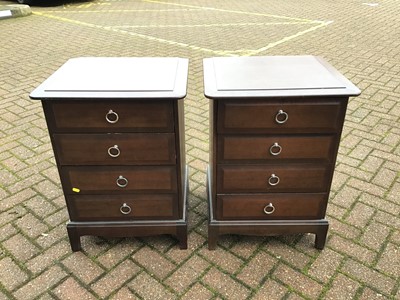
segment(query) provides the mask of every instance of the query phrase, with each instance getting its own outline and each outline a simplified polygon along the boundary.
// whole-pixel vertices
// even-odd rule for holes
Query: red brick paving
[[[276,299],[400,299],[399,259],[400,233],[400,118],[400,39],[399,6],[396,0],[368,2],[358,1],[275,1],[269,0],[237,1],[184,0],[175,2],[142,0],[101,0],[88,2],[63,2],[32,7],[33,14],[24,18],[0,19],[0,258],[0,299]],[[177,56],[190,58],[188,93],[185,104],[187,162],[190,166],[189,227],[189,250],[179,250],[176,239],[167,236],[143,238],[109,239],[94,237],[82,237],[83,252],[71,253],[65,226],[68,216],[40,103],[29,99],[29,93],[68,59],[80,56]],[[222,237],[216,251],[207,250],[207,213],[205,171],[208,161],[209,138],[208,101],[203,95],[202,60],[205,56],[254,55],[320,55],[326,59],[360,88],[363,94],[350,100],[328,208],[330,227],[326,249],[321,252],[313,248],[313,235],[298,235],[283,237]],[[317,29],[304,32],[322,21],[334,21]],[[0,8],[13,2],[0,0]]]

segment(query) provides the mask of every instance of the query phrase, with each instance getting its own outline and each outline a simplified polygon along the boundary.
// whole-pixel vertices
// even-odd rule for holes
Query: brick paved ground
[[[397,0],[358,1],[288,0],[183,0],[169,1],[111,0],[83,1],[66,3],[59,2],[53,6],[32,7],[33,14],[29,17],[0,20],[0,299],[307,299],[400,299],[400,217],[400,123],[400,6]],[[166,236],[135,239],[105,239],[97,237],[83,237],[83,252],[71,253],[65,229],[67,214],[40,103],[29,100],[28,94],[69,58],[80,56],[177,56],[190,58],[189,90],[185,104],[186,118],[187,161],[191,168],[190,219],[189,250],[180,251],[174,238]],[[235,55],[294,55],[298,54],[321,55],[362,89],[362,95],[350,101],[327,215],[331,225],[325,251],[314,250],[312,235],[261,238],[230,236],[221,239],[217,251],[207,251],[207,211],[205,188],[205,169],[208,158],[208,101],[203,97],[202,62],[203,57]],[[13,3],[0,0],[0,6]]]

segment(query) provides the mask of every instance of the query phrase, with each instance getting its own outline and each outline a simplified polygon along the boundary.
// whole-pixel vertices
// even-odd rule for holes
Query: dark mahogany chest
[[[333,173],[349,96],[358,95],[360,91],[321,58],[310,56],[272,56],[267,57],[211,58],[204,60],[204,74],[205,94],[210,100],[210,161],[207,181],[210,217],[209,222],[209,249],[215,249],[219,234],[273,235],[307,232],[316,234],[316,248],[323,249],[328,228],[328,222],[325,217]]]
[[[91,57],[71,59],[65,64],[31,94],[31,99],[41,99],[70,218],[67,228],[73,252],[81,248],[80,237],[86,235],[113,236],[117,237],[168,234],[177,236],[181,248],[187,248],[187,227],[186,206],[188,186],[187,168],[185,162],[183,100],[186,94],[188,60],[178,58],[96,58]]]

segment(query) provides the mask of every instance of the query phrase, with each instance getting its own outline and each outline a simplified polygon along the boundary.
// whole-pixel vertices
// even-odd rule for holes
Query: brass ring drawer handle
[[[119,149],[118,145],[115,145],[113,146],[109,148],[108,147],[108,152],[109,156],[114,158],[118,157],[121,153],[120,149]]]
[[[269,150],[271,155],[272,155],[276,156],[280,154],[282,150],[282,148],[278,143],[274,143],[270,148]]]
[[[107,122],[111,124],[113,124],[117,123],[119,119],[119,115],[117,113],[110,109],[106,115],[105,117]]]
[[[123,203],[123,204],[120,208],[120,212],[125,215],[129,214],[129,212],[130,214],[132,210],[130,206],[125,203]]]
[[[265,214],[269,215],[273,213],[274,213],[275,209],[275,208],[272,203],[270,203],[266,206],[265,206],[263,210]]]
[[[283,124],[287,121],[289,116],[287,115],[289,114],[282,110],[279,110],[275,117],[275,121],[279,124]]]
[[[280,180],[280,178],[274,174],[273,174],[269,177],[268,182],[270,186],[275,186],[279,184]]]
[[[128,182],[127,178],[123,177],[125,176],[120,175],[117,179],[116,182],[117,186],[121,188],[125,188],[128,184]]]

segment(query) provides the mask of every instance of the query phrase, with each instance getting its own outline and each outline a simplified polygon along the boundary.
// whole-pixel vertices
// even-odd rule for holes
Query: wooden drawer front
[[[176,166],[165,166],[143,167],[138,167],[62,167],[61,174],[62,172],[63,185],[67,194],[74,194],[73,188],[78,188],[80,194],[94,194],[101,193],[105,194],[116,193],[151,193],[176,193],[177,189]]]
[[[167,100],[159,101],[155,100],[139,101],[95,101],[85,100],[84,102],[72,101],[62,101],[49,104],[54,121],[53,132],[173,132],[174,128],[173,121],[173,109],[172,102]]]
[[[220,218],[225,219],[260,219],[264,220],[269,219],[316,219],[323,218],[325,214],[326,202],[327,195],[322,193],[320,194],[305,194],[283,193],[281,194],[269,194],[247,195],[218,195],[217,199],[221,214]],[[264,210],[269,213],[270,214],[265,213]]]
[[[176,164],[176,159],[174,134],[144,134],[138,133],[136,134],[54,134],[54,140],[57,150],[59,160],[62,165],[141,165]],[[118,156],[113,158],[111,155]]]
[[[305,159],[318,160],[329,162],[332,160],[335,136],[331,135],[325,136],[239,136],[221,136],[218,140],[218,158],[220,162],[236,162],[238,161],[261,162],[269,160],[275,160],[277,161],[286,159],[297,160]]]
[[[70,215],[71,221],[98,221],[146,219],[171,219],[177,217],[176,194],[162,194],[158,195],[150,194],[148,195],[71,195],[67,196],[67,202]]]
[[[247,100],[243,102],[239,100],[218,100],[218,117],[219,121],[218,126],[218,132],[223,133],[243,132],[250,133],[302,132],[304,133],[327,132],[327,133],[334,132],[340,127],[343,119],[341,116],[341,101],[319,102],[308,102],[296,101],[295,103],[287,101],[275,102],[259,100]]]
[[[217,193],[276,192],[326,192],[328,187],[328,182],[330,167],[329,165],[290,165],[286,166],[280,165],[266,165],[262,166],[254,165],[218,165]]]

